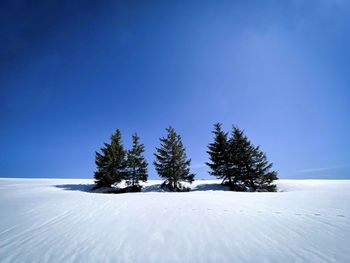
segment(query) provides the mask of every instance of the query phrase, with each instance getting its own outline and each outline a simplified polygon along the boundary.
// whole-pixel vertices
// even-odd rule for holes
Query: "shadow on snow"
[[[219,184],[200,184],[191,189],[191,191],[228,191],[231,189],[227,186],[226,186]]]
[[[54,187],[69,191],[76,191],[89,192],[93,192],[92,190],[94,189],[95,185],[93,184],[63,184],[61,185],[54,185]]]
[[[63,190],[70,191],[79,191],[83,192],[100,193],[107,193],[102,189],[94,189],[96,185],[92,184],[64,184],[60,185],[54,185],[54,187],[59,188]],[[212,183],[214,184],[200,184],[193,187],[190,191],[229,191],[229,187],[221,185],[222,184],[216,184]],[[168,190],[161,187],[161,184],[156,184],[152,185],[149,185],[143,186],[141,192],[169,192]],[[111,188],[108,189],[111,190]]]

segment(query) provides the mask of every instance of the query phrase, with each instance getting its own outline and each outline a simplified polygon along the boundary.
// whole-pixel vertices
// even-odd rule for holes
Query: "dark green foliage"
[[[147,168],[148,164],[143,155],[145,149],[144,145],[139,143],[139,136],[135,133],[132,137],[133,142],[132,149],[127,152],[126,169],[126,183],[129,187],[131,191],[135,192],[141,190],[140,181],[145,182],[147,181],[148,176],[147,172]]]
[[[118,128],[115,133],[111,136],[111,144],[105,143],[101,149],[101,153],[96,152],[96,158],[95,162],[97,167],[97,170],[94,175],[97,187],[110,187],[114,184],[120,183],[125,175],[125,151],[121,141],[121,133]]]
[[[230,165],[231,167],[229,152],[229,148],[228,133],[224,132],[221,127],[223,125],[217,122],[214,126],[214,132],[213,130],[214,138],[214,142],[209,144],[207,153],[209,154],[209,158],[211,162],[205,163],[210,167],[211,171],[209,173],[214,176],[218,178],[223,180],[223,183],[228,180],[230,185],[233,183],[233,179],[234,175],[230,171]]]
[[[208,144],[209,151],[208,151],[211,162],[206,164],[211,168],[210,174],[222,179],[223,179],[223,184],[228,184],[232,190],[241,191],[275,191],[277,187],[273,184],[273,181],[278,179],[276,171],[271,171],[272,163],[269,163],[265,154],[261,151],[259,147],[255,147],[244,134],[244,132],[237,127],[233,127],[231,138],[227,139],[227,133],[222,132],[220,124],[215,124],[214,136],[215,134],[214,143]]]
[[[96,152],[96,160],[97,170],[94,176],[95,178],[96,188],[103,187],[110,187],[119,183],[123,180],[126,180],[127,187],[122,189],[118,188],[108,191],[111,193],[116,193],[137,192],[141,191],[140,181],[144,182],[147,181],[147,163],[143,155],[145,149],[144,145],[139,143],[139,138],[136,133],[133,136],[133,145],[131,150],[127,151],[124,148],[121,141],[121,133],[118,128],[115,133],[111,137],[111,144],[105,143],[100,152]]]
[[[180,135],[178,135],[172,127],[166,129],[167,133],[167,137],[160,138],[161,144],[160,148],[156,148],[154,165],[160,177],[166,179],[163,185],[168,187],[172,191],[184,191],[188,190],[181,185],[181,181],[192,183],[194,179],[194,174],[190,173],[190,166],[191,160],[187,158],[184,147],[182,143]]]
[[[276,191],[276,186],[272,184],[274,180],[278,180],[276,171],[271,171],[272,163],[269,163],[265,153],[261,151],[259,146],[255,147],[245,135],[243,131],[236,127],[233,127],[232,136],[230,140],[230,150],[233,152],[232,157],[234,163],[237,170],[237,181],[242,183],[250,191]]]

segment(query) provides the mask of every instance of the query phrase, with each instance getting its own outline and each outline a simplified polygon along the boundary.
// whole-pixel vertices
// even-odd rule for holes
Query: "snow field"
[[[214,180],[198,180],[191,186],[193,191],[185,193],[176,193],[162,192],[159,188],[160,181],[152,180],[146,184],[142,193],[106,194],[88,192],[93,181],[78,179],[0,179],[0,256],[1,262],[134,262],[144,263],[153,262],[179,263],[196,262],[350,262],[350,180],[278,180],[278,193],[243,193],[227,191]]]

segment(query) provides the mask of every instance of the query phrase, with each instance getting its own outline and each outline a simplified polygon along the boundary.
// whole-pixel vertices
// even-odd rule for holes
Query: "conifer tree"
[[[178,191],[183,190],[181,183],[182,181],[192,183],[194,179],[194,174],[190,173],[190,166],[191,160],[187,158],[183,144],[180,135],[178,135],[172,127],[166,129],[167,133],[167,137],[160,137],[161,145],[159,148],[156,148],[154,166],[160,177],[166,179],[162,186],[167,186],[170,190],[174,191]]]
[[[211,170],[209,173],[219,179],[222,179],[223,184],[228,180],[229,185],[232,185],[233,181],[232,178],[232,174],[230,174],[230,166],[229,149],[228,134],[222,130],[222,123],[215,123],[214,126],[214,131],[212,132],[214,135],[214,142],[209,144],[207,153],[209,154],[209,158],[211,162],[207,162],[206,165],[208,165]]]
[[[97,187],[110,187],[114,184],[120,183],[125,175],[125,151],[121,141],[121,133],[118,128],[115,133],[111,137],[111,144],[104,143],[104,147],[101,148],[101,153],[96,152],[96,157],[95,161],[97,168],[97,170],[94,175]]]
[[[127,152],[126,169],[126,184],[130,186],[131,186],[132,189],[136,190],[140,190],[140,181],[145,182],[147,181],[148,176],[147,171],[147,167],[148,165],[146,160],[143,155],[145,149],[144,145],[139,143],[139,138],[137,134],[136,133],[132,136],[133,146],[132,144],[132,149]]]
[[[255,147],[245,135],[243,131],[236,127],[233,127],[232,136],[230,140],[230,149],[231,157],[230,157],[234,167],[236,176],[236,180],[241,183],[247,188],[251,191],[276,191],[276,185],[272,184],[274,180],[278,179],[276,171],[271,171],[272,163],[269,163],[265,153],[261,151],[259,146]]]

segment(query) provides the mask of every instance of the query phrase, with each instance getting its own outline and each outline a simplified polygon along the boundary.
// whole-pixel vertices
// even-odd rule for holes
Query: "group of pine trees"
[[[123,145],[121,139],[121,133],[118,128],[115,133],[111,137],[111,144],[104,143],[104,147],[101,148],[101,153],[97,152],[95,162],[98,170],[94,174],[96,186],[99,187],[110,187],[119,183],[123,180],[125,180],[127,186],[126,190],[131,191],[139,191],[141,188],[140,182],[146,182],[148,177],[147,168],[148,165],[146,160],[143,155],[145,149],[144,145],[139,143],[139,136],[135,133],[132,137],[133,144],[131,150],[126,150]]]
[[[273,181],[278,179],[276,171],[271,170],[272,164],[267,161],[267,158],[265,153],[261,151],[259,146],[254,146],[246,136],[245,136],[243,131],[236,127],[232,128],[231,136],[222,130],[222,126],[219,122],[214,125],[214,142],[209,144],[207,153],[209,154],[210,162],[206,163],[211,169],[210,174],[222,180],[222,184],[229,185],[231,190],[240,191],[276,191],[276,185],[273,184]]]
[[[141,190],[140,182],[146,182],[148,178],[147,166],[147,162],[143,155],[145,151],[144,145],[140,144],[138,135],[136,133],[132,136],[133,144],[131,150],[125,150],[121,138],[121,133],[118,128],[115,133],[111,136],[111,144],[104,143],[104,147],[100,148],[100,152],[96,152],[96,157],[95,161],[97,168],[94,176],[95,178],[96,188],[116,186],[125,179],[127,187],[123,189],[119,189],[118,192],[136,192]],[[181,137],[175,131],[172,127],[166,128],[167,136],[160,138],[161,143],[160,147],[156,149],[154,165],[160,177],[165,180],[161,187],[166,187],[171,191],[183,191],[188,190],[180,182],[187,182],[191,183],[194,179],[194,174],[190,173],[190,166],[191,160],[187,159],[185,149],[182,143]]]
[[[222,130],[221,124],[218,123],[214,125],[214,142],[208,145],[208,151],[210,162],[206,163],[211,170],[210,174],[222,180],[222,184],[228,185],[231,190],[240,191],[275,191],[276,187],[272,182],[277,179],[277,172],[271,170],[272,164],[268,162],[265,154],[259,148],[252,145],[242,130],[234,126],[230,138],[228,133]],[[146,182],[148,178],[148,173],[147,168],[148,164],[144,156],[145,146],[139,142],[139,136],[135,133],[132,137],[132,146],[130,150],[126,150],[122,143],[120,130],[118,128],[115,133],[111,136],[111,143],[105,143],[100,152],[96,152],[96,158],[95,162],[97,167],[94,177],[95,177],[96,188],[116,186],[124,180],[127,186],[123,189],[117,191],[122,192],[136,192],[141,190],[140,182]],[[187,158],[185,148],[180,137],[172,127],[166,129],[167,133],[166,137],[160,137],[160,147],[156,148],[154,165],[158,174],[165,182],[161,185],[172,191],[187,191],[190,190],[180,183],[185,182],[193,183],[195,175],[190,172],[191,159]]]

